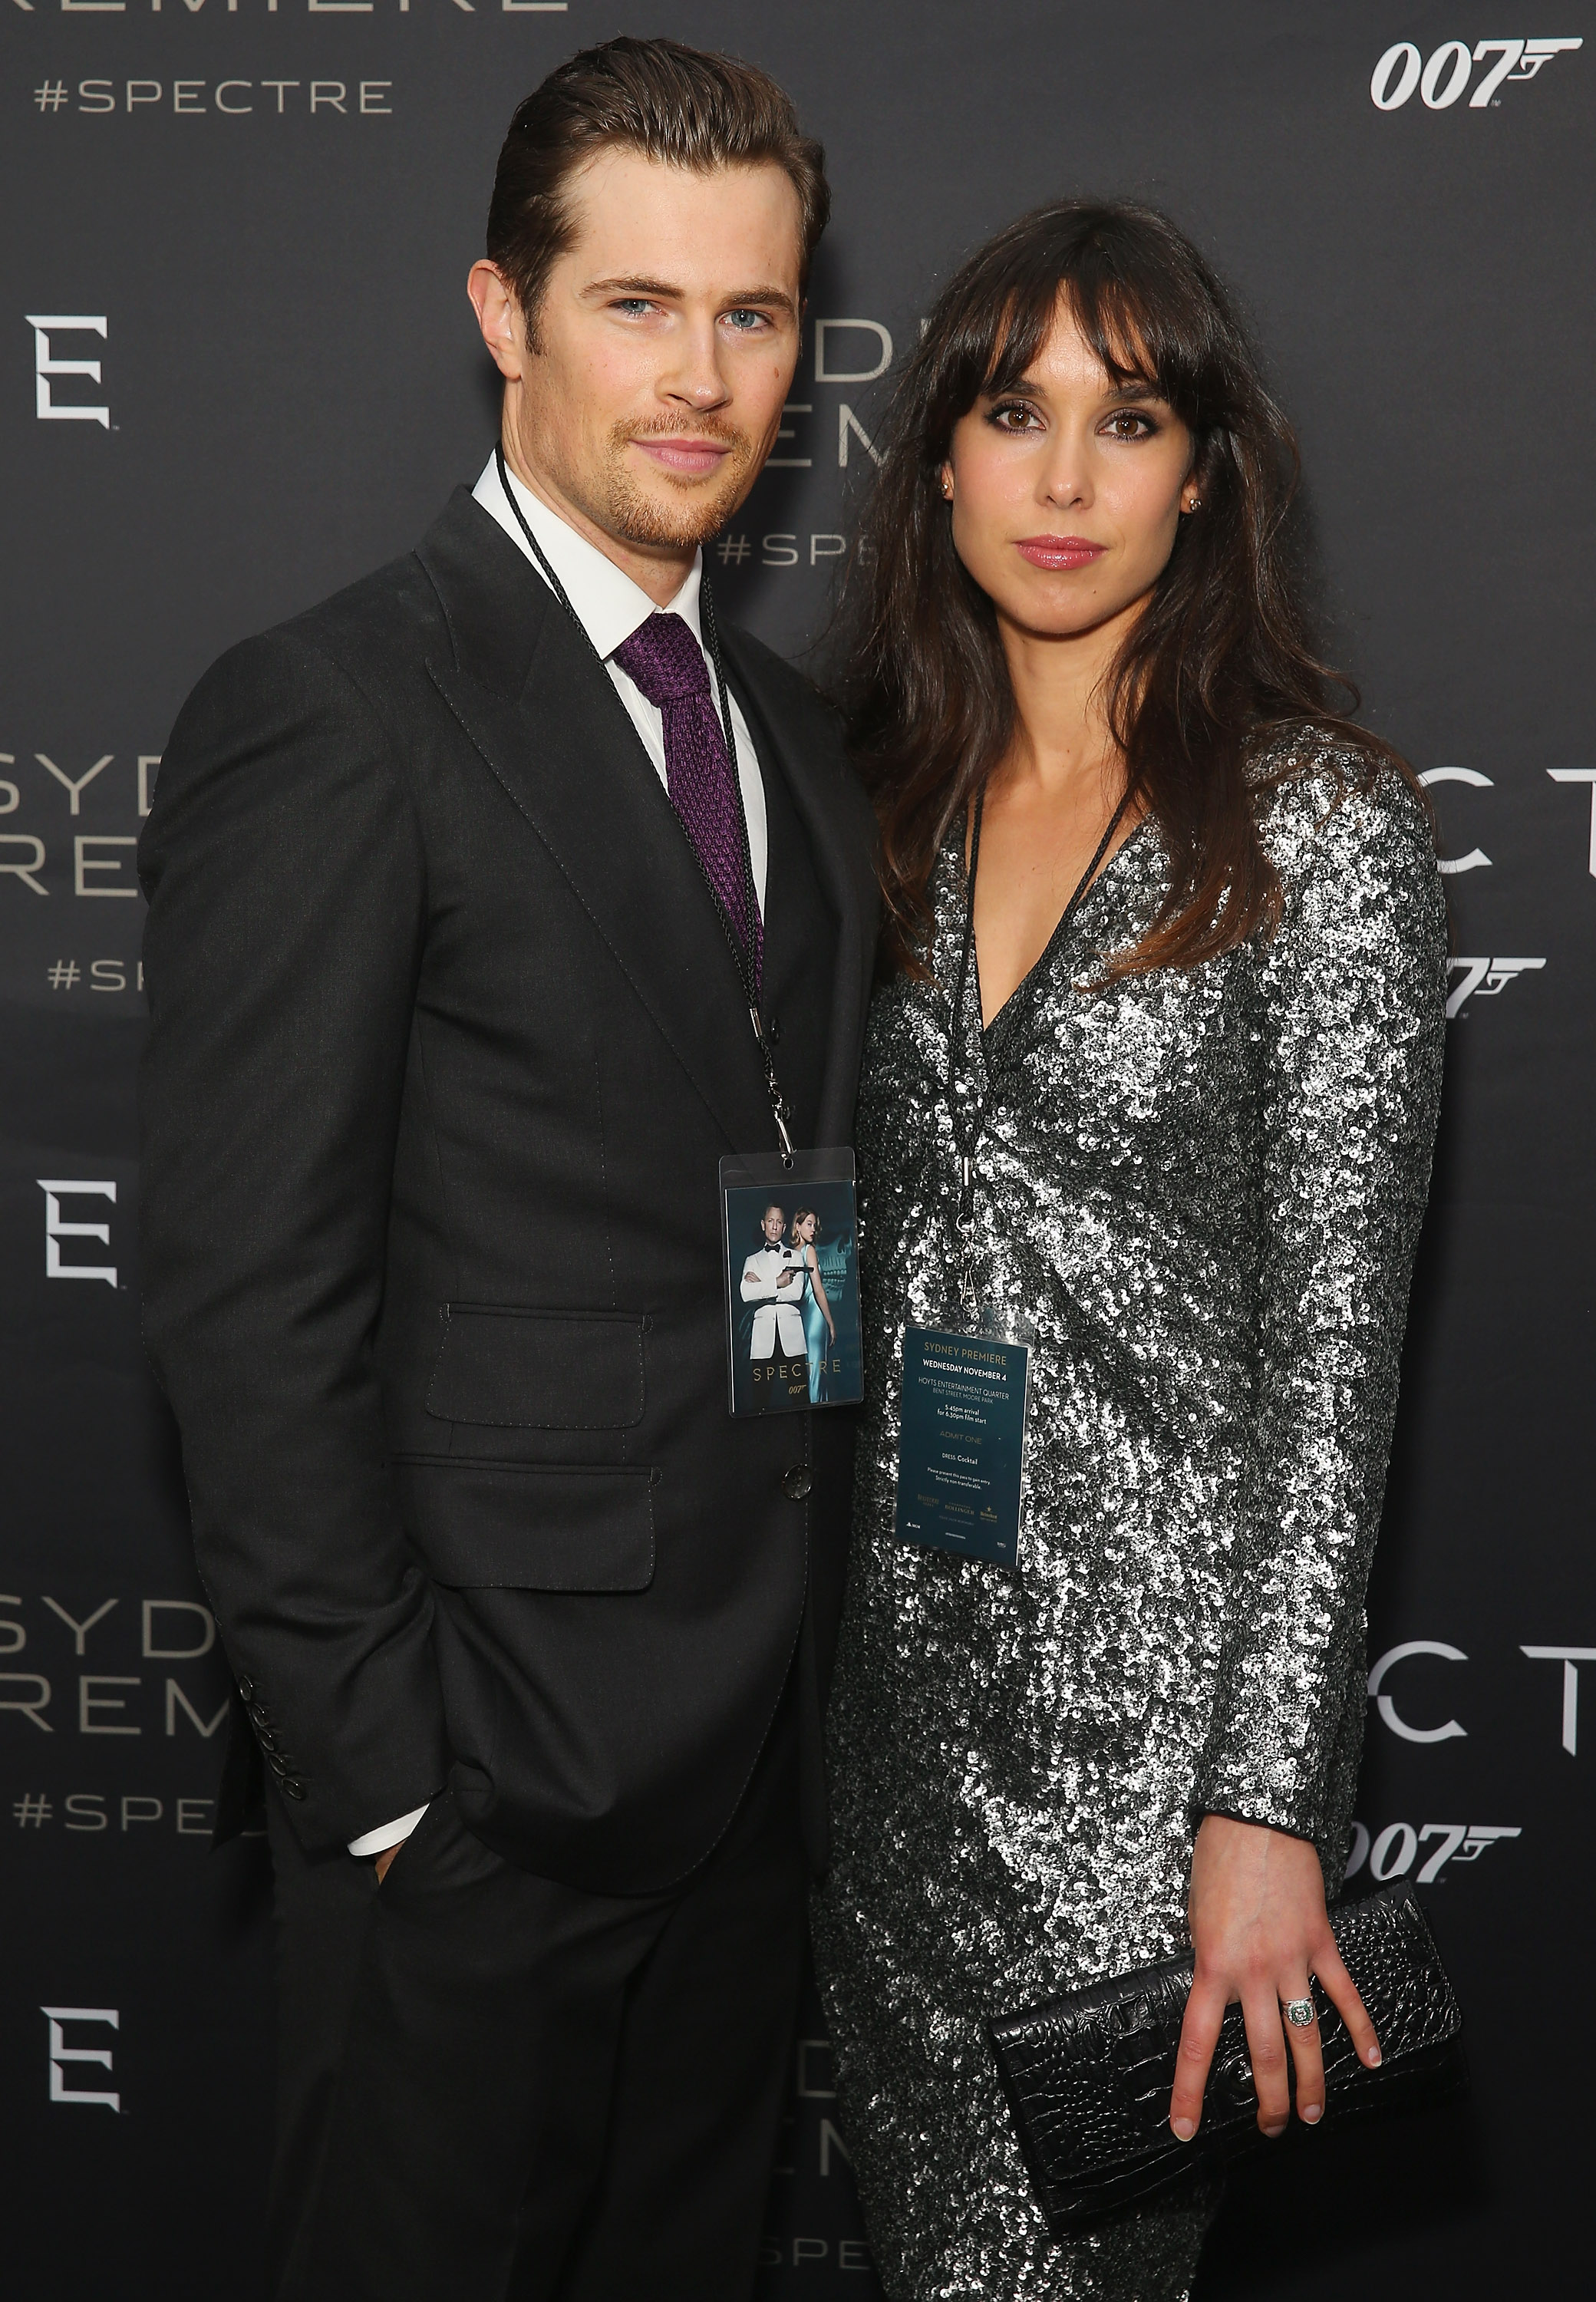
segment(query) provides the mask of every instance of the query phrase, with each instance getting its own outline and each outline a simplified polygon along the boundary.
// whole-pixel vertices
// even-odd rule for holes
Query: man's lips
[[[1104,554],[1108,546],[1077,536],[1059,536],[1044,534],[1017,541],[1016,548],[1031,564],[1049,571],[1066,571],[1088,566]]]
[[[701,477],[714,473],[731,450],[730,443],[722,441],[678,435],[634,438],[632,444],[666,470],[680,476]]]

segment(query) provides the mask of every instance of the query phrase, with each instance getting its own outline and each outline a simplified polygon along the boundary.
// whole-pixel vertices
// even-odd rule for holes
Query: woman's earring
[[[1189,514],[1192,514],[1201,508],[1201,498],[1194,495],[1189,501],[1185,508]]]

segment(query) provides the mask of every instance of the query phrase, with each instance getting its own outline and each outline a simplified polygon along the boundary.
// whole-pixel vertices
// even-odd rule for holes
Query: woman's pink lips
[[[1018,541],[1016,547],[1033,565],[1050,570],[1073,569],[1087,566],[1104,553],[1108,547],[1079,537],[1041,535]]]
[[[667,435],[662,437],[636,439],[633,443],[671,470],[691,475],[701,475],[714,470],[729,451],[727,446],[718,441],[685,439]]]

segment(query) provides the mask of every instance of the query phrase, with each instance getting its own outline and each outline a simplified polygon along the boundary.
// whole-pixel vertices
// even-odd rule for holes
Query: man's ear
[[[507,380],[520,381],[527,351],[517,303],[512,288],[496,265],[486,259],[479,259],[471,268],[467,281],[467,293],[476,315],[485,345],[501,374]]]

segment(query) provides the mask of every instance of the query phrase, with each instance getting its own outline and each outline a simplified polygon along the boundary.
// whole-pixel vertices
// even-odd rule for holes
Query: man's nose
[[[678,340],[680,358],[660,381],[663,393],[701,412],[723,404],[732,394],[720,363],[720,348],[712,321],[690,326]]]

